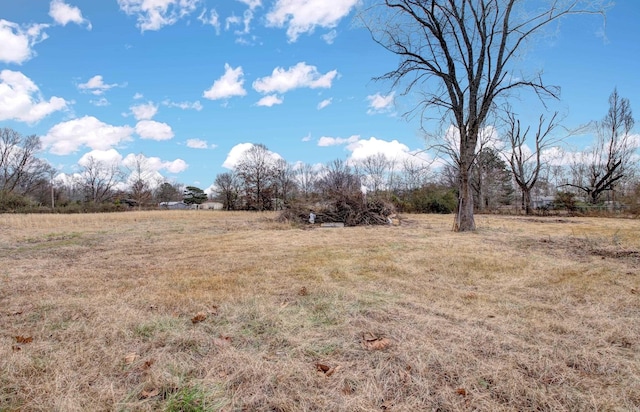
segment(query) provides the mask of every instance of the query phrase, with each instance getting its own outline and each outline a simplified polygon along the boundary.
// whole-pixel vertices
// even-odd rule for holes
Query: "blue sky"
[[[400,115],[411,107],[411,99],[402,96],[388,84],[371,80],[396,66],[397,59],[372,41],[368,32],[356,23],[359,0],[0,0],[0,127],[10,127],[26,135],[41,135],[45,147],[41,155],[61,172],[71,176],[88,157],[127,163],[133,155],[144,155],[153,171],[173,181],[208,188],[218,174],[228,170],[247,143],[261,143],[290,162],[325,163],[335,159],[357,159],[379,151],[393,157],[426,148],[417,119],[407,120]],[[592,16],[573,16],[529,46],[518,63],[527,74],[541,69],[545,83],[562,86],[562,100],[550,103],[550,109],[560,110],[565,116],[564,125],[571,128],[601,118],[606,113],[608,97],[614,87],[636,107],[640,104],[640,81],[638,77],[640,2],[625,0],[609,9],[604,30],[602,19]],[[525,93],[511,103],[525,119],[536,119],[545,108]],[[569,143],[578,149],[589,144],[591,135],[572,137]]]

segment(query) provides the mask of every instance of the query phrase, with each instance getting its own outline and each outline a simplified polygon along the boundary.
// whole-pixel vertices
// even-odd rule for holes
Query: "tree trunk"
[[[469,168],[465,165],[461,165],[460,172],[460,190],[454,226],[454,231],[462,232],[467,231],[474,231],[476,228],[474,217],[474,211],[472,187],[470,183]]]
[[[531,203],[531,194],[529,190],[524,190],[523,188],[522,192],[523,198],[523,205],[525,212],[526,215],[530,215],[532,214]]]

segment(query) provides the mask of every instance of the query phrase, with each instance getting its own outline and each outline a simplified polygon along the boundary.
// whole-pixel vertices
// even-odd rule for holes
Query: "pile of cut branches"
[[[297,203],[291,205],[280,213],[278,220],[299,223],[309,223],[309,217],[312,212],[315,216],[315,223],[342,223],[346,226],[373,225],[385,225],[390,224],[390,216],[395,215],[395,209],[392,203],[379,200],[375,200],[365,201],[362,196],[342,196],[329,202],[312,204],[304,203]]]

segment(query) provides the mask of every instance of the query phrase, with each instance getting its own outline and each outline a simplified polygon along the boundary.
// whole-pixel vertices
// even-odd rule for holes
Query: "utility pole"
[[[53,181],[55,171],[51,170],[50,172],[50,176],[51,196],[51,204],[52,212],[55,208],[55,204],[54,187],[54,179]]]

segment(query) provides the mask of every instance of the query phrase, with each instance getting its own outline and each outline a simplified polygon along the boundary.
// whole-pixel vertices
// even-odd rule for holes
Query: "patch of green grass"
[[[138,324],[133,327],[133,332],[135,336],[140,338],[149,339],[153,337],[158,333],[164,332],[168,332],[176,329],[180,327],[181,323],[179,319],[173,318],[162,318],[156,319],[152,321]]]
[[[315,343],[304,349],[305,353],[309,356],[316,358],[319,357],[323,357],[330,356],[339,352],[340,352],[341,347],[335,343]]]
[[[215,399],[215,395],[218,391],[210,393],[203,388],[198,386],[188,386],[182,388],[168,396],[166,400],[166,404],[164,410],[167,412],[200,412],[219,411],[227,402],[223,399]]]

